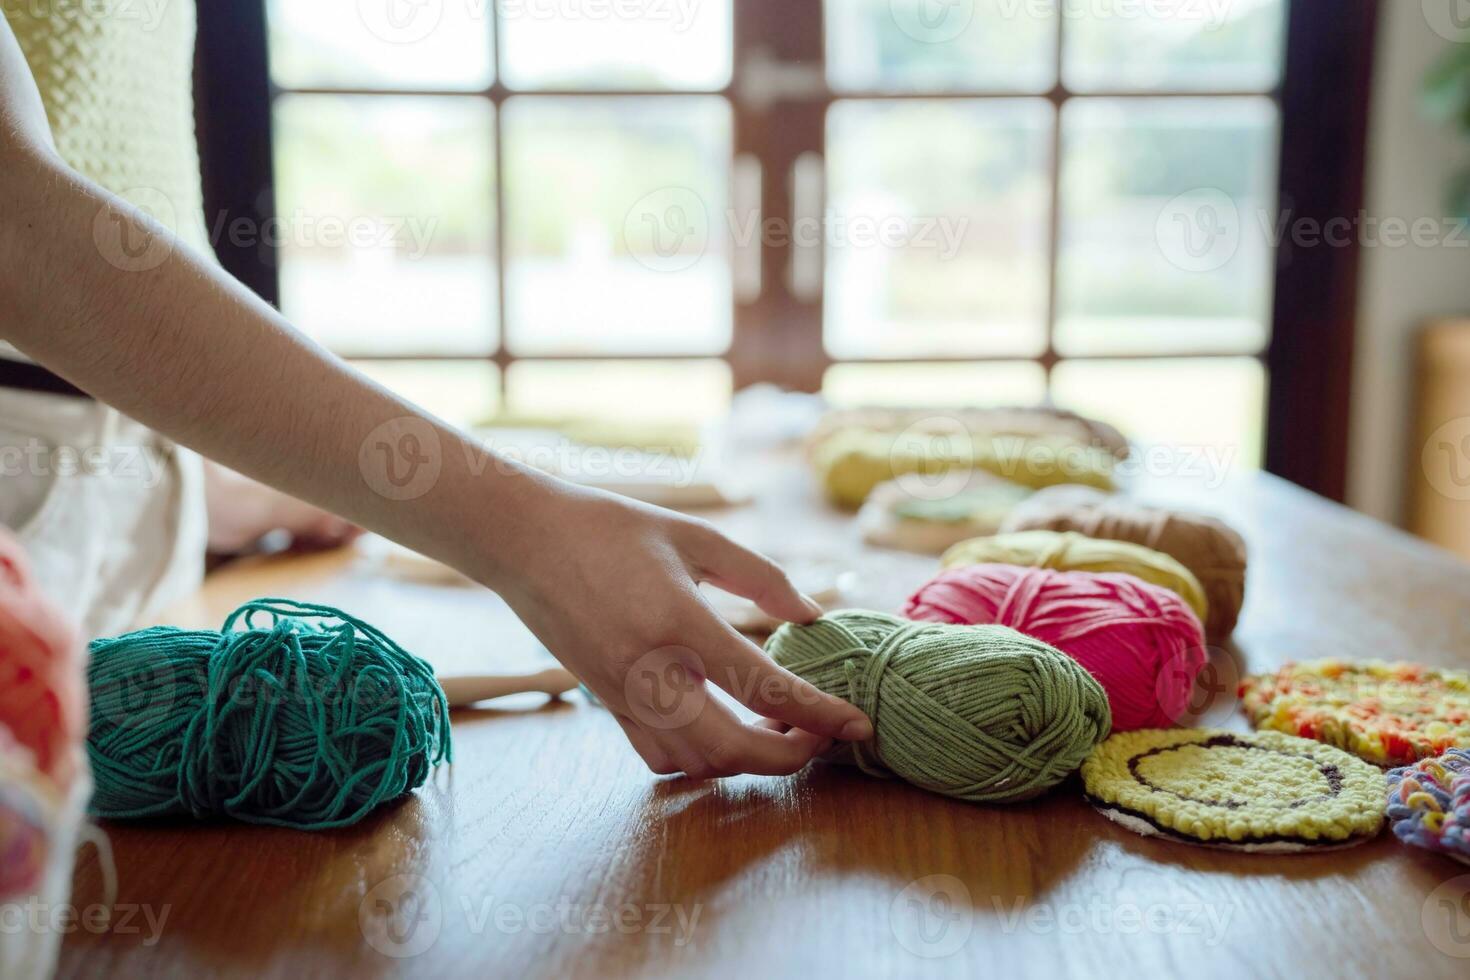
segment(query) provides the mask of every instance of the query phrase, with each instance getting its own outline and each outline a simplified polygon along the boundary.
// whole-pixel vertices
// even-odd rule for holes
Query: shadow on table
[[[1272,878],[1296,882],[1354,874],[1391,855],[1392,849],[1398,846],[1386,829],[1373,840],[1347,848],[1322,848],[1282,854],[1250,854],[1217,847],[1194,846],[1156,838],[1147,838],[1109,824],[1099,833],[1112,839],[1123,851],[1157,865],[1184,869],[1205,876],[1217,875],[1238,878]]]
[[[354,976],[396,975],[401,961],[372,949],[368,931],[396,930],[388,935],[408,936],[419,920],[420,904],[432,893],[452,915],[451,896],[444,893],[445,836],[455,821],[455,768],[440,766],[416,792],[384,805],[350,827],[317,832],[222,821],[174,819],[103,823],[118,858],[118,908],[130,917],[117,928],[96,934],[79,929],[65,939],[61,975],[84,963],[100,976],[111,972],[96,966],[115,956],[120,964],[150,945],[148,921],[138,910],[152,909],[155,921],[162,916],[162,943],[155,952],[184,972],[206,972],[211,965],[224,964],[241,976],[278,968],[284,955],[305,972],[336,973],[349,966]],[[454,712],[455,723],[575,711],[574,706],[538,695]],[[80,909],[103,901],[103,884],[97,854],[87,851],[78,859],[73,901]],[[171,896],[167,905],[159,905],[156,896]]]
[[[932,795],[897,781],[873,779],[845,766],[818,764],[788,779],[741,778],[708,784],[670,778],[649,788],[640,823],[645,828],[623,866],[639,877],[626,884],[627,893],[702,910],[701,929],[718,935],[717,921],[734,903],[758,899],[762,886],[778,901],[799,893],[841,909],[848,898],[859,897],[854,910],[898,909],[901,902],[940,902],[980,918],[1006,920],[1032,907],[1073,901],[1086,881],[1118,882],[1140,870],[1191,873],[1168,881],[1176,892],[1201,874],[1307,880],[1349,873],[1381,857],[1382,840],[1357,849],[1295,855],[1246,855],[1139,837],[1107,821],[1084,800],[1077,776],[1040,799],[1011,805],[975,805]],[[650,960],[668,951],[649,941],[640,952]],[[617,937],[626,956],[627,937]]]
[[[896,780],[875,779],[847,766],[820,763],[784,780],[744,777],[708,783],[672,778],[650,786],[639,822],[645,829],[621,865],[637,877],[621,886],[629,894],[701,911],[700,933],[719,935],[718,918],[736,902],[759,901],[763,883],[778,891],[777,901],[798,895],[822,908],[843,908],[845,899],[861,893],[865,909],[875,901],[885,909],[917,887],[922,899],[933,882],[981,915],[1004,915],[1047,894],[1058,882],[1074,874],[1093,841],[1080,818],[1038,821],[1038,814],[1078,808],[1081,802],[1063,790],[1031,802],[1002,806],[974,805],[930,794]],[[668,953],[657,941],[636,944],[649,962]],[[627,957],[628,937],[609,937]]]

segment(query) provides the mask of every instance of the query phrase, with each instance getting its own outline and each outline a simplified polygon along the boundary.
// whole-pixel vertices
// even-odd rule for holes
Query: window
[[[1260,461],[1274,273],[1267,229],[1275,208],[1287,0],[1134,4],[1089,0],[835,0],[800,2],[628,0],[267,0],[277,212],[288,230],[280,245],[280,305],[296,323],[385,383],[462,423],[496,411],[718,414],[736,387],[763,379],[826,392],[834,402],[1054,401],[1116,421],[1141,440],[1233,446],[1244,463]]]

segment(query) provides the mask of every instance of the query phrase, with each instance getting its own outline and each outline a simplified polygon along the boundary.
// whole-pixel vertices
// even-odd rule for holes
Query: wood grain
[[[1466,976],[1470,944],[1470,877],[1432,892],[1470,869],[1402,846],[1388,835],[1355,850],[1296,856],[1246,856],[1144,840],[1112,825],[1085,806],[1074,783],[1028,805],[968,806],[829,764],[793,776],[698,783],[650,776],[606,713],[575,696],[557,704],[531,696],[454,715],[456,761],[410,798],[347,831],[316,834],[228,825],[108,825],[122,882],[119,901],[168,912],[156,943],[140,914],[137,934],[74,932],[64,946],[60,977],[549,976],[1018,976]],[[1207,495],[1180,485],[1149,487],[1146,496],[1210,508],[1239,528],[1252,548],[1247,604],[1234,649],[1216,652],[1218,688],[1236,671],[1321,655],[1399,657],[1465,667],[1470,644],[1470,568],[1447,554],[1264,475]],[[338,604],[368,617],[398,637],[421,636],[417,651],[446,671],[522,670],[546,663],[546,655],[495,596],[475,589],[393,582],[350,553],[259,561],[220,572],[175,620],[214,626],[238,600],[267,593]],[[861,574],[856,601],[890,609],[937,567],[932,559],[863,549],[849,520],[822,508],[796,462],[774,465],[755,506],[712,517],[743,539],[779,555],[844,555]],[[80,860],[75,901],[84,905],[102,894],[96,859]],[[1204,718],[1242,728],[1227,693],[1199,702]]]

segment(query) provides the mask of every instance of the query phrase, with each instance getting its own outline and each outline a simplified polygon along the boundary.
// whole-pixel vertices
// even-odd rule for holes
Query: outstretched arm
[[[110,405],[212,458],[452,565],[502,594],[537,636],[610,707],[642,757],[656,771],[706,775],[794,772],[835,738],[867,738],[872,728],[858,710],[785,672],[716,616],[696,590],[700,580],[750,598],[776,617],[805,622],[819,613],[771,562],[725,538],[704,522],[567,484],[486,452],[456,430],[369,382],[291,327],[281,316],[205,258],[192,253],[156,222],[71,171],[52,150],[41,104],[13,36],[0,18],[0,332],[20,350]],[[750,727],[703,691],[706,677],[772,722]],[[694,678],[671,710],[652,685],[676,677]],[[134,245],[127,253],[109,254],[113,240]]]

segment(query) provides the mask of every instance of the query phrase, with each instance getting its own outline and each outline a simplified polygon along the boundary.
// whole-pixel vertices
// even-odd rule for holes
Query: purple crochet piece
[[[1401,840],[1409,844],[1449,854],[1465,861],[1470,861],[1470,750],[1452,749],[1440,757],[1393,769],[1388,774],[1388,801],[1387,814],[1394,833]]]

